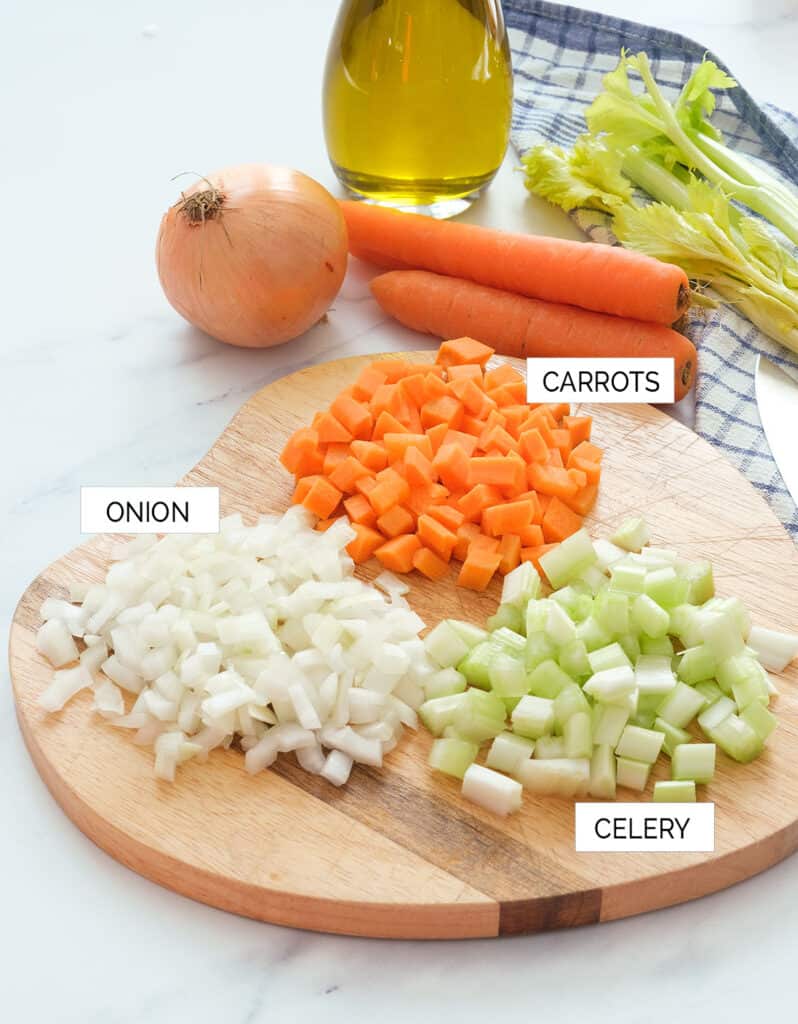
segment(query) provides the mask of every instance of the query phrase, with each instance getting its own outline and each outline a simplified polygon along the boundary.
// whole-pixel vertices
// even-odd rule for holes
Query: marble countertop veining
[[[336,1],[136,0],[125,4],[8,0],[2,7],[3,57],[0,66],[0,104],[4,157],[0,170],[4,238],[0,253],[4,324],[0,346],[0,417],[3,471],[0,616],[6,625],[21,592],[38,570],[79,541],[78,491],[81,484],[171,483],[195,463],[248,395],[278,376],[317,360],[419,345],[418,336],[385,323],[368,293],[363,269],[353,268],[327,322],[293,345],[261,353],[219,346],[181,322],[160,294],[152,256],[158,219],[175,195],[174,174],[255,159],[290,164],[334,186],[320,137],[319,86]],[[613,924],[516,939],[433,944],[387,943],[304,933],[244,920],[181,898],[129,872],[92,845],[63,815],[38,777],[19,737],[5,668],[0,687],[0,861],[0,1019],[52,1024],[263,1024],[272,1020],[329,1019],[432,1020],[445,1013],[465,1023],[500,1015],[657,1024],[713,1018],[739,1022],[792,1002],[793,953],[798,937],[798,858],[740,886],[695,903]],[[600,3],[595,7],[685,32],[720,53],[756,97],[798,109],[798,0]],[[525,196],[509,156],[495,185],[469,217],[487,223],[576,236],[566,217]]]

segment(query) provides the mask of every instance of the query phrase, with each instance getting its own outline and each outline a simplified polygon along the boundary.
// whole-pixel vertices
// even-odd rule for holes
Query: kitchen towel
[[[672,101],[705,54],[735,77],[733,70],[697,42],[675,33],[568,6],[535,0],[505,0],[503,5],[512,52],[514,73],[513,145],[522,154],[544,140],[568,146],[586,129],[583,112],[601,89],[602,77],[616,66],[622,48],[648,53],[656,80]],[[798,541],[798,510],[783,482],[768,447],[759,418],[754,391],[756,353],[761,352],[798,381],[798,358],[770,339],[730,307],[723,304],[714,310],[700,310],[690,315],[687,331],[699,351],[696,393],[696,431],[721,450],[763,494],[794,539]],[[712,121],[722,131],[727,143],[765,163],[780,176],[798,187],[798,118],[771,105],[758,105],[741,85],[719,95]],[[574,220],[595,241],[609,242],[608,218],[597,211],[574,211]]]

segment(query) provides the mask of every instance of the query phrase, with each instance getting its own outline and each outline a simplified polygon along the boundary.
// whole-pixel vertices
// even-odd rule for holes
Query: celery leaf
[[[523,159],[526,175],[526,188],[568,211],[581,207],[591,208],[611,213],[632,200],[632,185],[621,171],[622,156],[585,135],[576,140],[573,150],[569,152],[558,146],[547,144],[534,147]]]

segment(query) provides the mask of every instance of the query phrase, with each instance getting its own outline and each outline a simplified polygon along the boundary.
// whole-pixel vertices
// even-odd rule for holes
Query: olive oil
[[[324,86],[324,123],[327,148],[336,175],[353,195],[404,208],[423,207],[435,215],[448,216],[464,208],[494,176],[502,161],[508,141],[512,99],[512,76],[509,49],[499,0],[347,0],[342,4],[328,53]]]

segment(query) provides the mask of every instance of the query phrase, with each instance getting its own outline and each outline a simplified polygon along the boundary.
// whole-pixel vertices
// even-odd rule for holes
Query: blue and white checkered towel
[[[585,127],[583,112],[601,89],[602,76],[616,66],[621,48],[648,53],[657,82],[672,100],[706,54],[723,68],[723,63],[697,43],[678,34],[543,0],[504,0],[504,9],[513,56],[515,93],[512,140],[520,154],[546,139],[569,147]],[[762,352],[798,381],[798,359],[766,336],[727,305],[692,315],[687,332],[700,351],[696,397],[696,431],[719,448],[763,494],[792,536],[798,541],[798,511],[777,470],[762,430],[754,394],[754,371],[757,352]],[[720,96],[713,120],[729,144],[763,161],[794,185],[798,185],[798,118],[770,105],[759,106],[741,86]],[[575,221],[596,241],[609,241],[608,218],[598,212],[575,211]]]

